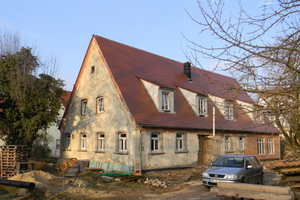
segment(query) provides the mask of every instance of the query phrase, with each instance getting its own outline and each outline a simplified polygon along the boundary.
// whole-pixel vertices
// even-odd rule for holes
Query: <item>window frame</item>
[[[83,99],[81,102],[81,115],[87,115],[88,114],[87,99]]]
[[[263,122],[263,113],[260,107],[256,106],[254,108],[254,117],[253,115],[254,119],[253,121],[259,123]]]
[[[150,131],[149,138],[149,154],[153,155],[158,154],[164,154],[165,152],[163,150],[163,132],[161,131]],[[152,141],[155,141],[153,140],[157,141],[157,145],[158,149],[152,149]],[[153,138],[152,135],[157,135],[157,137]]]
[[[225,149],[225,152],[228,152],[232,150],[231,140],[231,136],[225,136],[224,138],[225,142],[224,140],[225,147],[224,145]]]
[[[161,110],[164,112],[168,112],[172,111],[170,109],[170,99],[171,95],[169,91],[162,90],[161,93]]]
[[[207,98],[202,96],[197,96],[197,115],[201,117],[207,117],[207,112],[208,114],[207,110],[208,108],[207,105]],[[200,102],[201,100],[201,104]]]
[[[82,133],[80,136],[80,150],[87,150],[87,134],[86,133]]]
[[[272,138],[267,138],[267,153],[270,154],[274,154],[274,139]]]
[[[103,113],[104,111],[104,97],[100,96],[98,98],[97,96],[96,103],[96,113]],[[101,99],[101,104],[99,102]],[[100,104],[101,106],[98,105]]]
[[[234,118],[234,105],[233,101],[225,100],[224,105],[225,103],[224,107],[224,111],[225,119],[229,120],[233,120]]]
[[[98,133],[97,136],[97,151],[105,151],[105,134],[103,133]]]
[[[258,155],[265,155],[264,142],[264,138],[260,137],[258,138],[257,139],[257,151]]]
[[[246,150],[245,141],[246,138],[243,136],[239,136],[239,150],[242,151]]]
[[[159,152],[160,148],[159,150],[159,145],[160,141],[159,140],[159,133],[151,133],[150,140],[150,148],[151,152]]]
[[[60,143],[61,143],[60,139],[56,139],[56,150],[59,150],[60,148]]]
[[[175,153],[188,153],[189,151],[187,149],[187,133],[185,132],[176,132],[175,137]],[[180,142],[182,147],[180,148],[178,148]],[[179,137],[177,136],[181,135],[181,137]]]
[[[118,152],[119,152],[123,153],[128,151],[127,135],[126,133],[119,133],[118,136]]]

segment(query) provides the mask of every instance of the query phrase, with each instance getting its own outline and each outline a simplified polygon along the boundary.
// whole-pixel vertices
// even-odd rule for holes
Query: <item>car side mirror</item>
[[[247,169],[252,169],[254,167],[251,165],[247,165]]]

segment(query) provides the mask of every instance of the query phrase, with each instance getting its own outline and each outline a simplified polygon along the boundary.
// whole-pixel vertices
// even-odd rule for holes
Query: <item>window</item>
[[[44,148],[47,149],[48,149],[48,140],[46,138],[44,141]]]
[[[92,66],[91,69],[91,74],[94,73],[95,69],[95,66]]]
[[[97,150],[103,151],[105,147],[105,135],[103,134],[98,134],[98,141]]]
[[[151,136],[151,151],[159,151],[159,134],[155,133],[152,133]]]
[[[230,141],[230,137],[226,136],[225,139],[225,151],[230,151],[231,149]]]
[[[207,99],[202,97],[198,97],[198,103],[197,101],[198,107],[198,115],[202,117],[205,117],[207,114]]]
[[[170,110],[170,92],[162,91],[162,111],[169,112]]]
[[[87,100],[82,100],[82,101],[81,105],[82,103],[81,107],[82,111],[82,115],[86,115],[87,113]]]
[[[268,154],[274,154],[274,147],[273,149],[274,145],[273,142],[273,138],[268,138],[267,141],[267,148]]]
[[[123,133],[119,133],[119,150],[120,152],[124,152],[127,151],[127,135]]]
[[[176,150],[178,151],[183,150],[184,146],[183,141],[183,134],[176,134]]]
[[[87,146],[86,148],[87,143],[86,138],[87,140],[86,134],[81,134],[81,148],[82,150],[86,150]]]
[[[244,150],[245,150],[245,137],[239,137],[239,147],[241,151]]]
[[[56,139],[56,149],[60,149],[60,139]]]
[[[256,106],[254,109],[254,122],[263,122],[263,116],[262,111],[260,107]]]
[[[100,113],[104,111],[104,101],[103,97],[98,97],[97,100],[97,113]]]
[[[257,145],[258,155],[264,155],[264,138],[257,138]]]
[[[70,149],[70,134],[66,134],[65,137],[65,149]]]
[[[233,106],[233,102],[231,101],[225,101],[225,119],[232,120],[233,120],[234,114]]]

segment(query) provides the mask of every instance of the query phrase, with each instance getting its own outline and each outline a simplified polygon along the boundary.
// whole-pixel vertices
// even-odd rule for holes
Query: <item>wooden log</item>
[[[295,173],[299,172],[300,174],[300,169],[298,166],[297,168],[293,168],[281,169],[278,171],[281,173]]]
[[[235,197],[240,198],[262,199],[273,200],[294,200],[294,196],[293,195],[281,194],[277,194],[262,192],[248,191],[244,190],[230,189],[213,187],[210,191],[215,193],[219,196]]]
[[[283,180],[281,181],[286,182],[292,182],[292,181],[296,182],[300,182],[300,176],[288,176]]]
[[[291,167],[295,167],[300,166],[300,161],[290,161],[292,162],[288,162],[282,163],[284,162],[277,163],[272,166],[273,169],[284,168]]]
[[[268,193],[279,194],[283,194],[287,195],[291,193],[291,188],[289,187],[268,186],[266,185],[248,184],[242,183],[226,183],[220,182],[216,185],[220,188],[229,189],[236,189],[248,191],[263,192]]]

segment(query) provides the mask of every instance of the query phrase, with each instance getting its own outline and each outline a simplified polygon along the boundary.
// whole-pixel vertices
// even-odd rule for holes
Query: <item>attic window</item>
[[[233,120],[234,118],[234,113],[233,102],[231,101],[225,101],[225,119],[229,120]]]
[[[207,115],[207,99],[204,97],[197,97],[197,104],[198,112],[198,116],[202,117],[206,117]]]
[[[95,70],[95,66],[92,66],[91,69],[91,74],[93,74]]]

